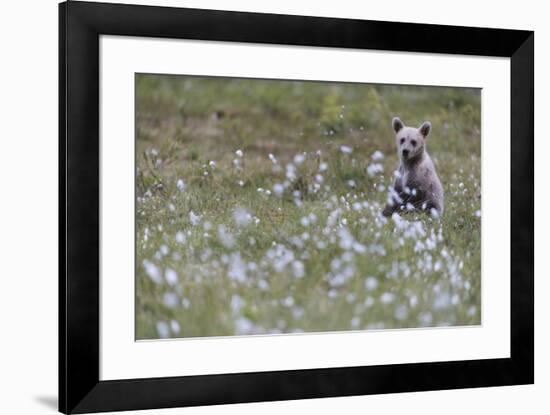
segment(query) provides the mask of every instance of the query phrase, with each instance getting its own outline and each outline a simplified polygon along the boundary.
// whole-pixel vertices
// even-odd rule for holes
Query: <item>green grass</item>
[[[137,172],[136,231],[136,328],[137,338],[220,336],[244,334],[305,332],[480,324],[481,295],[480,102],[480,90],[451,88],[277,81],[146,75],[136,75]],[[429,120],[433,126],[427,147],[436,164],[445,192],[445,212],[439,220],[417,212],[386,220],[380,216],[397,162],[391,117],[398,116],[409,126]],[[367,167],[375,162],[383,165],[383,174],[367,175]],[[381,161],[371,159],[376,150],[385,155]],[[341,150],[342,145],[353,149],[350,155]]]

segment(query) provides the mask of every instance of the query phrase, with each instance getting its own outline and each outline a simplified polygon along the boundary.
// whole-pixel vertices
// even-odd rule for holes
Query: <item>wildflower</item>
[[[234,211],[233,212],[233,217],[235,221],[238,226],[245,226],[251,223],[252,219],[252,215],[245,209],[241,207],[236,207]]]
[[[305,155],[303,154],[296,154],[294,158],[294,162],[296,165],[300,165],[304,162],[305,158]]]
[[[376,289],[378,285],[378,282],[376,278],[371,276],[365,280],[365,287],[368,291],[372,291]]]
[[[276,195],[280,197],[283,193],[284,192],[284,188],[282,184],[278,183],[276,183],[273,187],[273,191],[275,194]]]
[[[379,152],[378,150],[374,152],[371,157],[373,161],[379,161],[383,159],[384,158],[384,154],[380,151]]]
[[[343,146],[340,146],[340,151],[344,154],[351,154],[353,150],[351,147],[345,145],[341,145]]]
[[[156,265],[151,262],[147,260],[143,260],[143,265],[145,269],[145,271],[152,281],[159,285],[163,283],[161,273],[159,269]]]
[[[178,231],[175,238],[177,243],[181,244],[185,244],[186,240],[186,236],[185,235],[182,231]]]
[[[178,179],[176,185],[179,190],[183,192],[185,190],[186,186],[183,180],[182,179]]]
[[[376,175],[377,174],[383,173],[383,166],[379,163],[372,163],[367,167],[367,171],[368,175],[372,177]]]
[[[192,225],[195,226],[200,222],[200,215],[196,215],[192,210],[189,214],[189,218]]]
[[[178,276],[176,272],[172,269],[171,268],[167,268],[165,272],[165,278],[167,282],[170,286],[173,286],[177,284],[178,282]]]
[[[180,331],[180,327],[178,322],[175,320],[171,320],[170,325],[170,327],[173,333],[177,335]]]
[[[395,295],[391,293],[387,292],[384,292],[380,297],[380,302],[383,304],[392,304],[395,299]]]
[[[170,334],[169,327],[167,323],[163,321],[158,321],[156,324],[156,326],[157,332],[160,338],[168,338]]]

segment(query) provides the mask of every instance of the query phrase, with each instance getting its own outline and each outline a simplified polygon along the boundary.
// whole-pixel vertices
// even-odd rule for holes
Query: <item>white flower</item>
[[[296,154],[294,158],[294,162],[297,166],[298,165],[302,164],[305,160],[305,155],[301,153],[300,154]]]
[[[384,304],[392,304],[395,299],[395,295],[391,293],[387,292],[384,292],[380,297],[380,302],[382,302]]]
[[[156,265],[151,262],[147,260],[143,260],[143,265],[145,269],[145,271],[152,281],[159,285],[163,283],[161,273],[159,269]]]
[[[374,152],[371,157],[373,161],[379,161],[383,159],[384,158],[384,154],[380,151],[379,152],[378,150]]]
[[[174,308],[178,306],[180,303],[179,299],[177,294],[172,292],[165,292],[163,296],[163,301],[164,305],[170,308]]]
[[[319,168],[319,172],[326,172],[324,171],[328,170],[328,164],[326,162],[322,162],[321,164],[320,162]]]
[[[186,240],[186,236],[185,235],[182,231],[178,231],[175,238],[177,243],[181,244],[185,244]]]
[[[431,324],[433,320],[432,313],[428,311],[429,312],[423,312],[418,315],[418,317],[419,323],[423,326],[427,326]]]
[[[304,277],[305,274],[304,265],[301,261],[296,260],[292,262],[291,266],[292,272],[295,278],[300,278]]]
[[[245,335],[250,334],[253,332],[254,328],[254,324],[248,319],[246,317],[240,316],[234,321],[235,329],[235,334],[238,335]]]
[[[292,307],[294,305],[294,301],[293,297],[289,296],[286,297],[286,298],[282,300],[282,304],[286,307]]]
[[[167,268],[165,272],[165,278],[169,285],[172,286],[176,285],[178,282],[178,276],[176,272],[172,269],[171,268]]]
[[[272,164],[277,164],[277,161],[274,155],[270,153],[268,155],[269,159],[274,163]]]
[[[159,337],[164,339],[169,337],[170,333],[169,327],[167,323],[163,321],[158,321],[156,324],[157,334],[158,332]]]
[[[282,184],[278,183],[276,183],[273,187],[273,193],[274,191],[275,195],[280,196],[282,195],[284,191],[284,187]]]
[[[442,292],[444,293],[441,293],[434,299],[433,304],[433,309],[438,310],[446,309],[447,308],[451,306],[451,297],[450,293],[446,292]]]
[[[218,238],[223,245],[227,248],[232,248],[235,244],[235,240],[232,234],[227,231],[225,226],[223,224],[219,224],[217,230]]]
[[[170,325],[172,332],[177,335],[180,331],[180,327],[178,322],[175,320],[171,320]]]
[[[230,304],[232,311],[236,315],[240,313],[241,309],[244,307],[245,303],[243,299],[238,295],[234,294],[231,298]]]
[[[242,283],[246,282],[246,265],[242,259],[240,253],[232,253],[229,259],[229,263],[228,276],[233,280]]]
[[[236,207],[234,211],[233,212],[233,218],[238,226],[245,226],[249,224],[252,220],[252,215],[245,209],[241,207]]]
[[[214,168],[216,166],[216,162],[214,160],[210,160],[209,162],[209,166]]]
[[[368,291],[372,291],[376,289],[378,285],[378,281],[375,277],[369,276],[365,281],[365,287]]]
[[[353,150],[351,147],[344,145],[343,144],[340,148],[340,151],[345,154],[351,154]]]
[[[178,189],[181,191],[184,191],[186,187],[186,186],[183,180],[182,179],[178,179],[176,184]]]
[[[397,306],[394,312],[394,315],[397,320],[404,320],[407,318],[408,314],[408,310],[407,306],[403,305],[398,305],[400,306]]]
[[[379,163],[371,163],[367,168],[367,172],[370,177],[374,176],[377,174],[383,173],[383,166]]]
[[[192,210],[189,214],[189,218],[192,225],[195,226],[200,222],[200,215],[196,215]]]
[[[243,157],[243,151],[239,149],[235,151],[235,154],[239,157]]]

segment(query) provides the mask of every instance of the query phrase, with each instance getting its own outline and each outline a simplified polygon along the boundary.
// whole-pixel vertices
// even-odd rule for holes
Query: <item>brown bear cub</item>
[[[442,186],[437,174],[432,160],[426,150],[426,140],[431,130],[431,122],[425,122],[418,128],[408,127],[396,116],[391,122],[394,130],[400,163],[399,169],[395,172],[395,182],[388,195],[388,202],[382,213],[386,217],[390,216],[395,212],[421,210],[437,217],[443,213],[444,205],[444,196]]]

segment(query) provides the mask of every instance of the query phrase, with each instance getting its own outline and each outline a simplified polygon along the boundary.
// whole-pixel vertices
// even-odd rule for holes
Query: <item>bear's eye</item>
[[[405,138],[401,138],[400,141],[401,144],[403,144],[405,140]]]
[[[416,147],[417,141],[413,139],[412,141],[411,139],[411,143],[414,147],[415,145]]]

